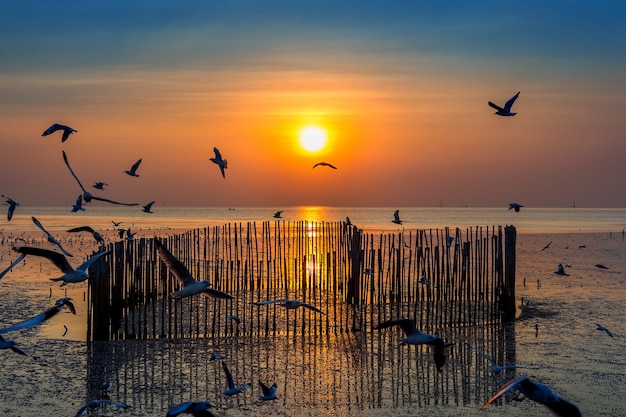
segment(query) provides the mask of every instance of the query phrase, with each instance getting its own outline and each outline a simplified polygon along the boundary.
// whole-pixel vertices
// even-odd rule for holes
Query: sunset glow
[[[317,126],[308,126],[301,129],[298,133],[299,142],[303,149],[310,152],[317,152],[324,148],[326,144],[327,140],[327,134],[326,130]]]

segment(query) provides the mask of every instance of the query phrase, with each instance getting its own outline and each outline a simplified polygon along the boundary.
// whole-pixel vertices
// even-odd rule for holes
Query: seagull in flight
[[[224,395],[230,396],[238,394],[251,387],[253,383],[249,383],[239,387],[235,386],[234,381],[232,375],[227,366],[225,362],[222,362],[222,366],[226,376],[227,384],[227,389],[223,391]]]
[[[553,272],[556,274],[564,276],[568,276],[570,275],[566,273],[562,264],[559,264],[557,267],[557,271]]]
[[[395,210],[397,211],[394,211],[394,219],[391,221],[394,223],[400,225],[402,224],[402,220],[400,220],[399,214],[399,210]]]
[[[549,249],[552,243],[552,241],[551,241],[543,247],[541,251],[543,251]]]
[[[32,220],[36,226],[46,234],[48,242],[52,244],[57,246],[66,256],[73,257],[73,255],[71,254],[63,248],[59,241],[54,238],[33,215]]]
[[[282,218],[281,216],[284,211],[278,211],[274,213],[273,217],[276,218]]]
[[[3,194],[2,193],[2,197],[6,199],[6,200],[5,204],[9,206],[8,208],[7,217],[8,221],[10,221],[11,220],[14,213],[16,207],[20,205],[21,204],[17,202],[11,198]]]
[[[104,245],[105,243],[103,238],[101,234],[89,226],[80,226],[82,227],[78,227],[67,230],[67,232],[71,233],[80,232],[86,232],[91,233],[93,237],[99,244]]]
[[[277,398],[276,394],[277,388],[277,384],[275,383],[271,386],[269,387],[259,380],[259,384],[263,393],[258,399],[261,401],[265,401],[276,400]]]
[[[215,158],[210,158],[210,162],[211,161],[219,166],[222,175],[225,180],[225,170],[227,167],[227,160],[223,159],[217,147],[214,147]]]
[[[522,207],[524,207],[523,205],[516,203],[510,203],[509,206],[508,210],[512,210],[512,208],[515,212],[519,212]]]
[[[513,116],[517,114],[518,113],[512,112],[511,113],[511,108],[514,103],[518,97],[520,93],[519,91],[517,94],[516,94],[505,103],[504,108],[501,107],[497,105],[490,101],[488,103],[491,107],[497,110],[494,114],[501,116]]]
[[[174,257],[163,245],[159,240],[154,240],[158,257],[164,262],[168,269],[178,280],[184,286],[181,290],[171,293],[169,297],[176,298],[182,298],[191,296],[197,294],[201,294],[207,297],[212,297],[220,299],[232,299],[233,295],[211,288],[209,280],[197,281],[181,261]]]
[[[128,405],[106,399],[101,399],[97,400],[93,400],[89,402],[79,409],[75,417],[81,417],[85,411],[90,408],[95,408],[100,406],[103,404],[107,404],[114,405],[119,408],[123,408],[125,409],[129,407]]]
[[[550,409],[554,415],[564,417],[580,417],[581,414],[577,406],[570,402],[559,397],[551,391],[551,389],[545,385],[533,382],[527,377],[523,376],[514,379],[501,386],[498,392],[481,407],[481,411],[486,408],[502,395],[511,390],[517,390],[526,397],[534,401],[544,405]]]
[[[87,210],[83,207],[82,206],[82,195],[79,195],[76,200],[71,210],[72,213],[80,211],[84,211]]]
[[[77,182],[83,193],[83,198],[86,203],[90,203],[92,199],[95,200],[106,202],[118,205],[133,206],[139,205],[136,203],[127,203],[119,202],[112,200],[95,196],[94,196],[86,190],[72,169],[70,165],[65,151],[62,151],[64,161],[70,172],[74,178]]]
[[[93,188],[95,188],[99,190],[104,190],[104,187],[109,185],[109,184],[102,182],[95,182],[93,186]]]
[[[491,357],[479,349],[465,342],[468,347],[486,359],[491,363],[491,370],[495,373],[499,373],[506,369],[527,368],[526,366],[511,365],[503,366],[498,365]]]
[[[53,278],[50,280],[55,282],[62,281],[61,287],[69,283],[78,283],[84,281],[89,278],[87,270],[93,263],[101,257],[111,252],[110,251],[102,252],[96,254],[75,269],[71,266],[64,255],[57,252],[36,247],[14,247],[13,250],[22,254],[43,257],[48,259],[58,268],[64,273],[60,278]]]
[[[65,305],[72,313],[72,314],[76,315],[76,310],[70,298],[65,297],[57,300],[54,306],[48,309],[44,312],[31,318],[26,320],[7,328],[0,329],[0,334],[4,334],[15,331],[35,326],[44,322],[55,316]]]
[[[615,336],[605,327],[597,323],[596,322],[597,330],[599,330],[605,332],[608,336],[613,337]]]
[[[325,166],[334,169],[338,169],[335,166],[329,163],[325,162],[318,162],[311,168],[316,168],[318,166]]]
[[[151,202],[143,206],[143,212],[148,213],[154,213],[151,210],[152,205],[156,202],[154,201]]]
[[[208,402],[184,402],[174,406],[167,411],[166,417],[174,417],[180,414],[190,414],[194,417],[214,417],[214,414],[207,410],[215,406]]]
[[[297,300],[279,299],[275,300],[261,301],[252,303],[259,306],[266,305],[277,304],[287,309],[296,309],[300,307],[304,307],[324,315],[326,314],[323,311],[313,305]]]
[[[43,132],[41,136],[46,136],[51,134],[59,130],[63,130],[63,133],[61,141],[64,142],[69,138],[70,134],[71,134],[78,131],[66,125],[65,125],[54,123],[56,124],[53,124],[47,129]]]
[[[139,160],[135,162],[129,170],[125,170],[124,173],[128,174],[129,176],[138,177],[139,177],[139,174],[136,173],[136,171],[141,163],[143,159],[139,159]]]

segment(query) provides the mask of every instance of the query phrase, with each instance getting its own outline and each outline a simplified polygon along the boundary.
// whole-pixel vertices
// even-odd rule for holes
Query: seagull
[[[76,200],[71,210],[72,213],[79,211],[84,211],[87,210],[83,207],[82,206],[82,195],[79,195]]]
[[[239,387],[236,387],[231,373],[228,368],[225,362],[222,362],[222,366],[226,375],[227,385],[227,389],[223,391],[224,395],[230,396],[238,394],[251,387],[252,383],[249,383]]]
[[[175,406],[174,406],[167,411],[166,417],[174,417],[184,413],[186,414],[190,414],[194,417],[214,417],[214,414],[208,411],[208,410],[214,406],[208,402],[184,402]]]
[[[491,365],[491,370],[495,373],[499,373],[504,370],[508,369],[523,368],[528,368],[525,366],[510,365],[506,366],[499,366],[490,356],[483,352],[479,349],[465,342],[466,345],[477,353],[482,356],[490,362],[492,366]]]
[[[104,245],[105,243],[103,238],[101,234],[89,226],[80,226],[82,227],[78,227],[67,230],[67,232],[71,233],[78,232],[83,232],[83,231],[91,233],[93,237],[99,244]]]
[[[275,218],[282,218],[281,215],[284,211],[278,211],[272,216]]]
[[[497,110],[494,114],[501,116],[513,116],[517,114],[518,113],[512,112],[511,113],[511,108],[515,101],[518,97],[520,93],[519,91],[517,94],[516,94],[505,103],[504,108],[501,107],[497,105],[490,101],[488,103],[491,107]]]
[[[151,202],[143,206],[143,212],[148,213],[154,213],[151,210],[152,205],[156,202],[154,201]]]
[[[115,228],[116,227],[120,226],[123,222],[116,222],[112,220],[113,221],[111,221]]]
[[[416,327],[414,319],[404,319],[389,320],[379,324],[373,328],[378,329],[382,329],[394,326],[399,326],[404,333],[406,337],[400,341],[400,344],[420,345],[425,344],[431,347],[433,351],[433,356],[438,371],[441,371],[446,362],[445,349],[450,345],[445,343],[437,334],[433,335],[419,331]]]
[[[552,243],[552,241],[551,241],[543,247],[541,251],[543,251],[549,249]]]
[[[93,186],[93,188],[95,188],[99,190],[104,190],[104,187],[109,185],[109,184],[102,182],[95,182]]]
[[[260,381],[258,381],[263,393],[264,394],[258,397],[259,401],[263,401],[276,400],[277,398],[276,394],[277,387],[276,383],[269,387],[259,380]]]
[[[83,193],[83,198],[86,203],[90,203],[92,199],[94,200],[106,202],[118,205],[133,206],[139,205],[136,203],[127,203],[119,202],[112,200],[95,196],[94,196],[86,190],[72,169],[67,158],[65,151],[62,151],[62,153],[65,163],[69,170],[72,175],[77,182]]]
[[[514,379],[501,386],[498,392],[480,408],[482,410],[486,408],[502,395],[511,390],[516,389],[526,397],[547,407],[557,416],[566,417],[577,417],[581,416],[579,409],[573,404],[559,397],[551,391],[549,387],[532,381],[527,377],[523,376]]]
[[[64,255],[50,250],[33,247],[14,247],[13,250],[24,255],[30,255],[44,257],[48,259],[64,273],[60,278],[53,278],[50,280],[55,282],[62,281],[61,287],[69,283],[78,283],[84,281],[89,278],[87,270],[93,263],[101,257],[110,253],[110,251],[102,252],[95,254],[91,258],[75,269],[71,266]]]
[[[4,270],[5,271],[0,272],[0,279],[2,279],[8,272],[12,270],[12,268],[21,262],[25,257],[25,256],[26,255],[22,254],[14,261],[9,265],[9,267]]]
[[[304,307],[324,315],[326,314],[323,311],[316,307],[310,304],[297,300],[278,299],[278,300],[259,301],[252,303],[259,306],[264,305],[277,304],[287,309],[296,309],[300,307]]]
[[[227,160],[223,159],[217,147],[214,147],[215,156],[214,158],[210,158],[210,162],[211,161],[219,166],[222,175],[225,180],[225,170],[227,167]]]
[[[318,166],[326,166],[333,169],[338,169],[335,166],[329,163],[325,162],[318,162],[311,168],[316,168]]]
[[[602,264],[595,264],[595,268],[596,267],[600,269],[609,269],[609,268]]]
[[[21,204],[17,202],[11,198],[3,194],[2,193],[2,197],[8,200],[4,203],[10,207],[8,207],[7,218],[9,222],[11,220],[16,207],[20,205]]]
[[[556,274],[564,276],[568,276],[570,275],[566,273],[562,264],[559,264],[557,268],[557,271],[553,272]]]
[[[62,246],[43,226],[33,215],[32,220],[35,225],[47,235],[47,240],[52,244],[56,245],[66,256],[73,257],[73,255],[66,251]]]
[[[519,212],[522,207],[524,207],[523,205],[516,203],[510,203],[509,206],[508,210],[515,210],[515,212]]]
[[[394,223],[400,225],[402,224],[402,220],[400,220],[399,215],[399,210],[395,210],[397,211],[394,211],[394,220],[391,221]]]
[[[98,407],[103,404],[110,404],[114,405],[119,408],[128,408],[129,406],[123,403],[115,402],[110,400],[104,399],[100,399],[98,400],[93,400],[89,402],[79,409],[79,410],[75,416],[75,417],[79,417],[83,415],[83,414],[87,409],[92,408]]]
[[[18,330],[24,329],[30,327],[40,324],[48,320],[53,317],[65,306],[72,312],[72,314],[76,315],[76,311],[74,306],[70,298],[65,297],[57,300],[54,306],[48,309],[44,312],[38,315],[26,320],[7,328],[0,329],[0,334],[4,334]]]
[[[56,124],[53,124],[47,129],[43,132],[41,136],[46,136],[51,134],[59,130],[63,130],[62,140],[60,141],[65,142],[69,137],[71,133],[77,132],[76,130],[68,126],[60,124],[54,123]]]
[[[136,170],[137,170],[142,161],[142,159],[139,159],[138,161],[134,163],[130,169],[131,170],[126,170],[123,172],[129,175],[129,176],[138,177],[140,176],[137,173],[136,175]]]
[[[597,330],[604,331],[608,336],[613,337],[614,337],[612,333],[605,327],[597,323],[596,322]]]
[[[196,281],[185,266],[167,250],[159,240],[155,240],[156,249],[159,257],[165,264],[170,272],[175,275],[178,280],[183,286],[181,290],[171,293],[169,297],[178,298],[188,297],[197,294],[201,294],[207,297],[212,297],[220,299],[231,299],[234,297],[229,294],[209,287],[210,284],[209,280]]]

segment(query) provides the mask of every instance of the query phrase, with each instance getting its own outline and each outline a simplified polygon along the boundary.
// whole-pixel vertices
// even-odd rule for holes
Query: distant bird
[[[99,190],[104,190],[104,187],[109,185],[109,184],[102,182],[95,182],[93,186],[93,188],[95,188]]]
[[[65,151],[62,151],[63,158],[66,165],[71,174],[77,182],[83,193],[83,198],[86,203],[90,203],[92,199],[94,200],[106,202],[118,205],[133,206],[139,205],[136,203],[127,203],[119,202],[112,200],[95,196],[94,196],[86,190],[74,172],[70,165]]]
[[[559,264],[557,267],[557,271],[556,269],[555,274],[561,275],[564,276],[568,276],[570,275],[566,273],[564,268],[562,264]]]
[[[82,205],[82,195],[79,195],[76,200],[71,210],[72,213],[80,211],[84,211],[86,210]]]
[[[515,210],[515,212],[519,212],[522,207],[524,207],[523,205],[516,203],[510,203],[509,206],[508,210]]]
[[[68,233],[86,232],[91,233],[96,242],[102,245],[106,244],[105,243],[103,238],[101,234],[89,226],[80,226],[82,227],[78,227],[67,230]]]
[[[58,247],[66,256],[73,257],[73,255],[71,254],[63,248],[59,241],[54,238],[43,226],[39,221],[40,220],[36,219],[33,215],[32,219],[33,223],[41,230],[46,234],[48,242]]]
[[[136,173],[136,172],[138,168],[142,161],[142,159],[140,159],[136,162],[135,162],[129,170],[125,170],[124,173],[128,174],[129,176],[138,177],[140,176]]]
[[[116,227],[120,226],[123,222],[116,222],[112,220],[113,221],[111,221],[115,228]]]
[[[232,299],[233,295],[211,288],[209,280],[196,281],[184,264],[172,255],[163,245],[160,241],[155,240],[157,254],[167,267],[183,286],[181,290],[171,293],[169,297],[176,298],[188,297],[197,294],[201,294],[207,297],[212,297],[220,299]]]
[[[511,113],[511,108],[514,103],[518,97],[520,93],[519,91],[517,94],[516,94],[505,103],[504,108],[501,107],[497,105],[490,101],[488,102],[489,106],[497,110],[494,114],[501,116],[513,116],[517,114],[518,113],[512,112]]]
[[[514,379],[504,384],[495,395],[482,406],[481,410],[485,409],[497,399],[508,391],[516,389],[526,397],[547,407],[557,416],[566,417],[579,417],[581,414],[577,406],[559,397],[551,391],[551,389],[545,385],[533,382],[527,377],[523,376]]]
[[[223,356],[217,353],[211,353],[209,360],[210,361],[219,360],[224,358]]]
[[[175,406],[174,406],[167,411],[166,417],[174,417],[180,414],[190,414],[194,417],[214,417],[214,415],[208,410],[214,406],[208,402],[184,402]]]
[[[596,267],[600,269],[609,269],[609,268],[602,264],[595,264],[595,268]]]
[[[148,213],[154,213],[151,210],[152,205],[156,202],[154,201],[153,201],[143,206],[143,212]]]
[[[346,221],[345,222],[346,226],[352,226],[352,224],[350,219],[347,215],[346,217]]]
[[[227,317],[227,321],[233,321],[240,325],[241,322],[241,318],[239,316],[233,315],[231,315]]]
[[[0,279],[2,279],[8,272],[12,270],[13,266],[14,267],[22,261],[25,257],[26,256],[22,254],[5,269],[4,271],[0,272]]]
[[[433,335],[419,331],[416,327],[414,319],[401,319],[391,320],[383,322],[373,328],[378,330],[396,326],[400,327],[405,336],[400,342],[400,344],[422,345],[423,344],[430,346],[432,349],[434,360],[438,371],[441,371],[446,362],[446,358],[445,353],[446,349],[449,345],[445,343],[437,334]]]
[[[6,200],[5,204],[9,206],[8,208],[7,217],[7,218],[9,222],[12,218],[16,207],[20,205],[21,204],[17,202],[11,198],[3,194],[2,193],[2,197],[6,199]]]
[[[552,243],[552,241],[551,241],[543,247],[541,251],[543,251],[549,249]]]
[[[35,326],[44,322],[50,319],[56,315],[64,306],[68,308],[72,313],[72,314],[76,315],[76,311],[75,307],[71,301],[71,298],[66,298],[59,299],[55,302],[55,306],[48,309],[42,313],[31,318],[16,324],[8,328],[0,329],[0,334],[4,334],[15,331]]]
[[[311,310],[325,315],[323,311],[313,305],[297,300],[279,299],[275,300],[261,301],[252,303],[259,306],[266,305],[277,304],[287,309],[296,309],[300,307],[304,307]]]
[[[261,401],[265,401],[276,400],[277,398],[276,394],[277,388],[277,384],[275,383],[271,386],[269,387],[259,380],[259,384],[261,388],[263,394],[257,398]]]
[[[521,368],[526,368],[526,366],[511,365],[503,366],[498,365],[491,357],[479,349],[465,342],[468,347],[477,353],[485,358],[491,365],[491,370],[495,373],[499,373],[503,371],[503,370]]]
[[[95,408],[100,406],[106,404],[114,405],[119,408],[128,408],[129,406],[125,404],[117,402],[112,401],[107,399],[101,399],[97,400],[93,400],[89,402],[79,409],[75,417],[81,417],[85,411],[90,408]]]
[[[579,245],[578,249],[585,249],[586,247],[586,245]]]
[[[597,330],[599,330],[605,332],[608,336],[613,337],[614,337],[612,333],[605,327],[597,323],[596,322]]]
[[[446,245],[448,248],[451,247],[452,244],[455,239],[455,238],[451,236],[447,236],[446,239]]]
[[[210,162],[211,161],[219,166],[221,174],[225,180],[225,170],[227,167],[227,160],[223,159],[217,147],[214,147],[215,158],[210,158]]]
[[[325,162],[318,162],[311,168],[316,168],[318,166],[325,166],[334,169],[338,169],[335,166],[329,163]]]
[[[402,220],[400,220],[399,214],[399,210],[396,210],[394,213],[394,219],[391,221],[394,223],[400,225],[402,224]]]
[[[78,283],[87,280],[89,277],[87,270],[93,263],[101,257],[111,252],[110,251],[102,252],[96,254],[75,269],[71,266],[64,255],[50,250],[34,247],[23,247],[14,247],[13,250],[21,254],[35,256],[44,257],[50,260],[56,267],[60,269],[63,273],[62,277],[50,279],[55,282],[63,281],[62,287],[63,286],[69,283]]]
[[[278,211],[272,216],[275,218],[282,218],[281,215],[284,211]]]
[[[59,130],[63,130],[62,140],[60,141],[64,142],[69,138],[70,134],[77,132],[77,130],[65,125],[54,123],[56,124],[53,124],[47,129],[43,132],[41,136],[46,136],[51,134]]]
[[[227,384],[227,389],[223,391],[224,395],[230,396],[238,394],[251,387],[252,383],[249,383],[239,387],[235,386],[234,381],[232,375],[227,366],[225,362],[222,362],[222,366],[226,376]]]

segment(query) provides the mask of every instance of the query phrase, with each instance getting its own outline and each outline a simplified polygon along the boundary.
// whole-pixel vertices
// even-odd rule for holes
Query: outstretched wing
[[[138,161],[133,164],[130,170],[131,171],[135,173],[142,161],[142,159],[139,159]]]
[[[488,103],[490,107],[491,107],[501,112],[506,112],[504,111],[506,110],[501,107],[490,101]]]
[[[483,410],[504,394],[509,391],[516,388],[520,382],[528,379],[527,377],[523,376],[514,379],[506,383],[500,387],[499,391],[480,408],[480,410]]]
[[[15,266],[25,258],[25,254],[21,254],[16,260],[12,262],[10,266],[0,273],[0,279],[1,279]]]
[[[67,260],[63,254],[53,251],[41,248],[31,247],[14,247],[13,250],[24,255],[28,255],[44,257],[48,259],[64,273],[72,272],[74,270]]]
[[[55,306],[50,308],[44,312],[27,320],[21,322],[8,328],[0,329],[0,334],[3,334],[26,328],[34,326],[39,324],[53,317],[61,310],[64,305],[67,305],[70,310],[75,314],[75,309],[69,298],[59,300]]]
[[[307,308],[314,311],[325,315],[325,313],[321,310],[315,306],[312,305],[307,303],[301,303],[300,305],[303,307]]]
[[[229,389],[235,388],[234,381],[232,375],[227,366],[225,362],[222,362],[222,366],[226,376],[227,381],[227,385]]]
[[[208,288],[206,290],[201,293],[203,295],[207,297],[211,297],[221,299],[231,299],[235,298],[231,295],[225,292],[216,289]]]
[[[519,91],[517,94],[516,94],[505,103],[504,109],[506,112],[510,112],[512,106],[518,97],[520,93]]]
[[[380,323],[373,328],[378,329],[382,329],[391,327],[395,326],[399,326],[407,337],[412,334],[421,333],[417,330],[414,319],[397,319],[395,320],[391,320]]]
[[[81,232],[83,231],[93,233],[96,231],[91,227],[89,226],[80,226],[82,227],[77,227],[67,230],[67,232]]]
[[[80,270],[85,271],[97,260],[101,257],[105,255],[110,253],[112,251],[107,251],[105,252],[101,252],[94,255],[88,260],[78,267],[77,270]]]
[[[277,303],[283,303],[287,301],[289,301],[285,299],[280,299],[276,300],[271,300],[254,302],[253,304],[258,305],[269,305]]]
[[[67,158],[65,151],[62,151],[64,161],[70,172],[77,182],[83,193],[86,193],[86,191],[82,184],[72,169]]]
[[[486,359],[493,365],[497,365],[493,359],[488,355],[479,349],[467,343],[466,344],[467,346],[474,351],[485,358]]]
[[[181,283],[183,287],[193,283],[195,280],[190,273],[186,266],[171,254],[163,245],[159,240],[155,240],[155,244],[158,256],[164,262],[167,267],[176,277]]]
[[[100,197],[94,196],[92,194],[91,198],[95,200],[106,202],[113,204],[119,205],[130,206],[136,206],[140,204],[138,203],[125,203],[112,200]]]

